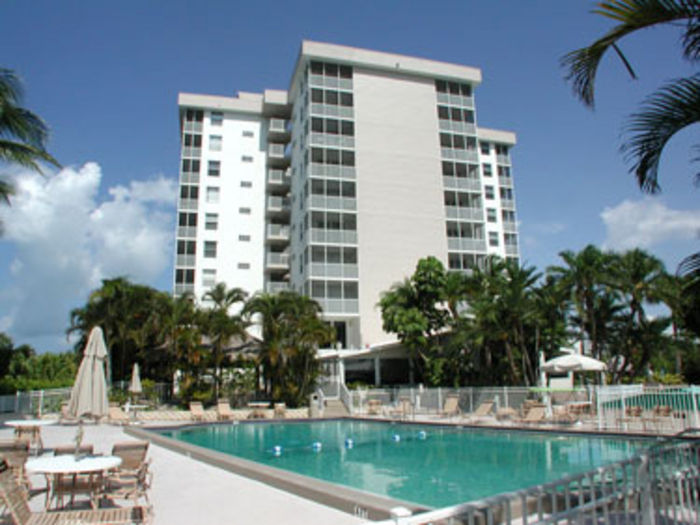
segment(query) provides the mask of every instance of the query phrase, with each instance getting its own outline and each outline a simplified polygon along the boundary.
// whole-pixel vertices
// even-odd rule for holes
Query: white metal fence
[[[71,388],[61,388],[59,389],[54,389],[18,392],[13,395],[4,395],[0,396],[0,412],[5,413],[10,413],[39,415],[49,412],[59,412],[62,403],[69,400]]]
[[[378,403],[386,409],[398,406],[401,400],[408,400],[414,417],[437,415],[442,413],[447,396],[458,396],[459,411],[463,414],[473,413],[480,404],[489,401],[494,402],[493,414],[511,414],[517,417],[523,417],[530,403],[544,403],[547,407],[547,418],[542,422],[585,422],[600,430],[673,434],[689,428],[700,427],[700,386],[656,386],[634,385],[606,386],[592,385],[584,388],[556,389],[517,387],[483,387],[437,388],[407,387],[363,389],[352,390],[341,396],[351,415],[365,415],[371,412],[370,403]],[[340,384],[330,381],[322,388],[327,396],[340,396]]]
[[[383,525],[425,525],[429,524],[508,525],[588,524],[605,525],[637,524],[642,525],[689,525],[700,523],[700,440],[653,448],[630,459],[541,485],[480,500],[431,511],[411,516],[402,508],[395,509],[391,520],[376,523]]]

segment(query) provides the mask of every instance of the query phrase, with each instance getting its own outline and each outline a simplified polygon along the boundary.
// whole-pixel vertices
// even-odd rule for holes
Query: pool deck
[[[153,480],[150,492],[150,500],[154,510],[153,525],[188,525],[195,524],[218,525],[248,524],[263,525],[271,524],[301,525],[334,523],[338,525],[362,523],[366,520],[216,467],[190,458],[152,443],[149,450]],[[126,434],[123,427],[106,424],[84,426],[84,443],[93,443],[96,453],[108,454],[115,442],[135,439]],[[42,437],[46,448],[73,443],[77,427],[55,425],[42,428]],[[41,494],[31,500],[32,511],[43,510],[44,498]],[[12,439],[14,430],[3,425],[0,429],[0,439]],[[37,486],[43,486],[45,480],[41,477],[32,477],[31,482]]]

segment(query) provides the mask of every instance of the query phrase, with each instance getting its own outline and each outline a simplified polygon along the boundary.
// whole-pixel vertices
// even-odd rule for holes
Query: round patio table
[[[122,463],[122,458],[115,456],[91,456],[60,455],[58,456],[45,456],[26,461],[25,467],[27,474],[45,474],[50,485],[46,501],[46,508],[49,508],[51,501],[55,496],[60,507],[63,495],[70,495],[72,500],[75,495],[80,493],[89,494],[92,507],[95,507],[103,489],[103,473],[117,467]]]
[[[37,452],[43,450],[43,441],[41,435],[41,427],[46,426],[53,425],[57,422],[54,420],[28,419],[24,420],[9,420],[4,423],[6,425],[14,428],[15,436],[18,439],[22,439],[27,438],[30,443],[37,446]]]

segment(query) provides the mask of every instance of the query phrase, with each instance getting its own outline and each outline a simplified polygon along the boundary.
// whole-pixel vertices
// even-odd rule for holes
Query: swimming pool
[[[269,466],[390,498],[430,507],[441,507],[519,489],[592,469],[598,466],[628,458],[651,444],[650,440],[584,435],[543,433],[500,429],[482,429],[351,420],[214,425],[162,430],[159,434],[176,440],[239,457]]]

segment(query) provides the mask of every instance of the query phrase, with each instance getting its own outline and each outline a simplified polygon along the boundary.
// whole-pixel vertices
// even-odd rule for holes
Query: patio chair
[[[150,523],[150,509],[142,506],[135,506],[127,508],[111,508],[87,510],[43,512],[33,512],[29,509],[27,494],[16,481],[11,470],[4,460],[0,460],[0,497],[4,502],[15,525],[62,525],[70,523],[93,524],[141,524]]]
[[[203,406],[201,402],[192,401],[189,405],[190,412],[190,416],[193,421],[200,421],[198,422],[204,421],[205,416]]]
[[[217,420],[222,421],[231,421],[234,419],[234,415],[229,404],[228,400],[219,400],[216,408]]]
[[[26,440],[9,439],[5,440],[0,440],[0,456],[7,464],[18,482],[28,490],[30,485],[24,469],[24,467],[29,455],[30,443]]]
[[[129,416],[122,409],[122,408],[115,404],[110,404],[108,414],[108,422],[112,424],[120,425],[124,425],[129,424],[130,420]]]
[[[61,408],[59,419],[59,425],[74,425],[79,423],[79,419],[71,414],[69,410],[69,403],[65,402],[66,403],[62,403]]]
[[[381,415],[382,411],[382,401],[378,399],[369,399],[367,402],[367,415]]]
[[[136,502],[143,497],[149,504],[148,491],[151,485],[152,475],[149,469],[150,461],[146,457],[149,446],[149,441],[131,441],[114,443],[111,454],[122,459],[121,465],[107,476],[105,485],[104,496],[109,499],[127,499]]]
[[[55,456],[62,455],[71,455],[76,453],[76,448],[74,444],[72,445],[67,444],[65,445],[58,445],[54,447],[53,452]],[[83,455],[93,455],[94,451],[94,446],[91,444],[83,444],[78,448],[77,453]]]
[[[400,397],[397,402],[394,408],[390,411],[390,415],[397,418],[402,419],[408,419],[412,415],[412,411],[413,407],[410,398],[406,397]]]
[[[443,417],[450,417],[459,415],[460,411],[459,404],[459,395],[451,394],[447,395],[440,415]]]
[[[274,417],[279,419],[283,419],[286,418],[286,404],[282,402],[280,403],[274,403]]]

